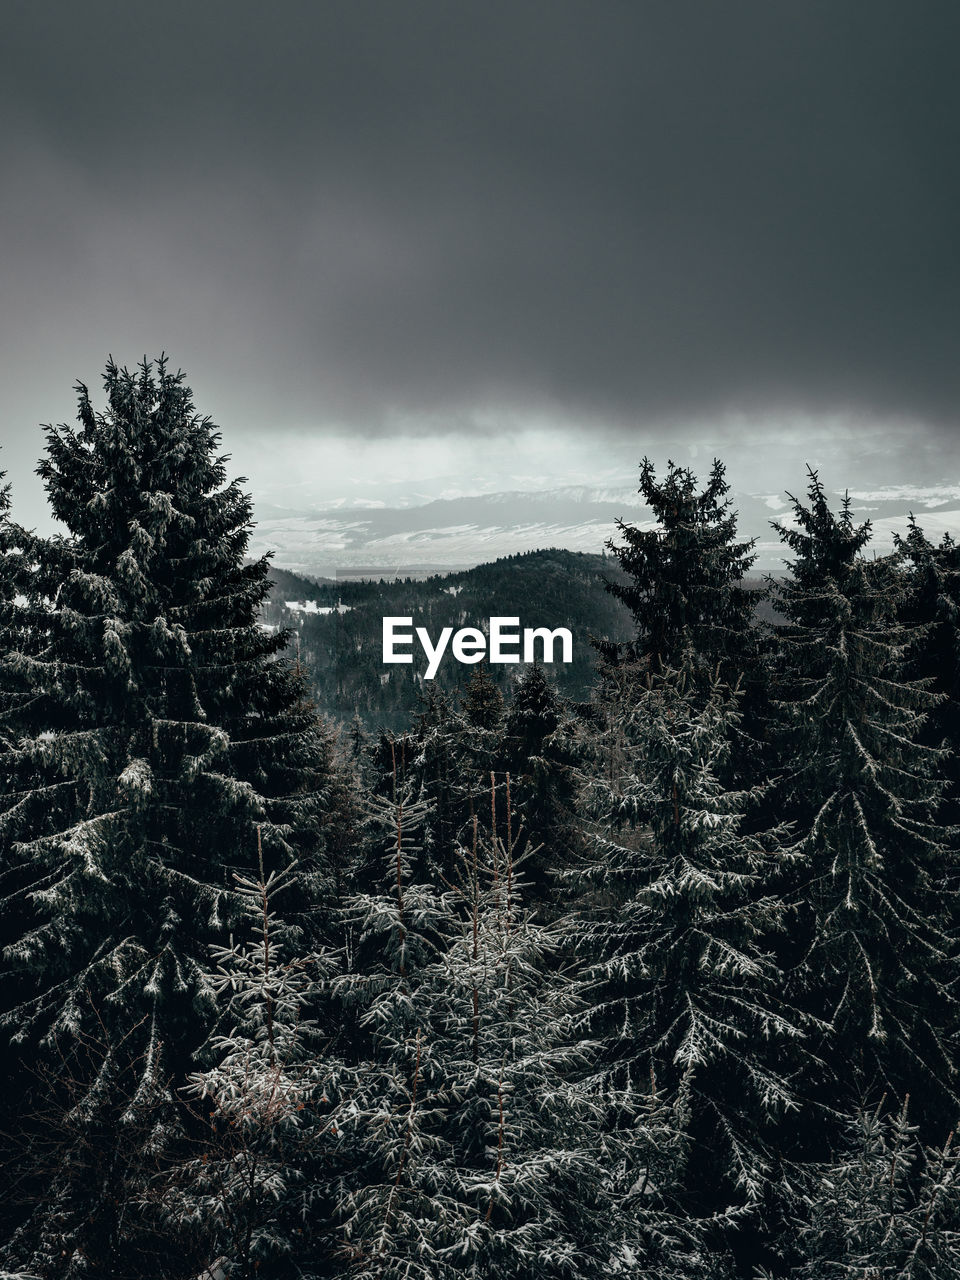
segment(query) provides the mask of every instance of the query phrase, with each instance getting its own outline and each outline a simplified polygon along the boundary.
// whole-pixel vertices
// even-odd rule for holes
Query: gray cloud
[[[122,3],[22,3],[6,6],[0,87],[4,126],[2,217],[5,460],[38,453],[37,420],[71,415],[73,378],[95,379],[108,350],[127,362],[165,346],[187,370],[204,407],[240,432],[332,425],[372,433],[462,423],[478,405],[560,414],[629,429],[739,411],[836,411],[913,421],[945,445],[960,391],[958,349],[960,90],[960,9],[951,0],[716,4],[675,0],[421,2],[167,3],[160,11]]]

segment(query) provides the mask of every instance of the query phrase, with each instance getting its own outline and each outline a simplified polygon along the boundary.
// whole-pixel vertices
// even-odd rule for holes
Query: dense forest
[[[612,528],[602,596],[571,575],[571,611],[599,599],[597,616],[569,619],[594,634],[591,684],[568,697],[541,665],[523,666],[505,688],[481,665],[458,687],[434,680],[375,724],[372,701],[342,720],[319,712],[310,687],[329,689],[330,651],[301,629],[300,651],[270,612],[269,561],[246,557],[254,510],[183,380],[161,360],[129,372],[107,363],[103,411],[80,385],[78,425],[49,428],[40,472],[61,534],[40,538],[16,524],[7,490],[0,523],[2,645],[0,1019],[8,1052],[1,1112],[0,1269],[18,1278],[474,1280],[762,1280],[945,1280],[960,1273],[960,1192],[955,1128],[960,1111],[960,789],[960,550],[911,522],[891,555],[873,554],[870,529],[811,472],[779,524],[787,570],[758,590],[719,461],[706,477],[642,461],[638,484],[656,525]],[[485,614],[549,607],[551,625],[565,624],[562,552],[500,563],[464,582]],[[447,580],[422,591],[463,608]]]
[[[623,604],[603,588],[605,580],[623,578],[614,557],[550,549],[507,557],[469,569],[417,579],[314,580],[271,566],[269,576],[274,588],[262,607],[262,621],[268,626],[291,630],[294,650],[299,652],[311,696],[321,710],[336,719],[349,720],[357,714],[367,727],[403,730],[417,712],[428,685],[423,684],[426,664],[421,649],[414,650],[414,664],[385,666],[382,661],[382,617],[410,616],[436,638],[444,627],[485,626],[491,613],[520,618],[522,627],[569,627],[573,636],[573,662],[555,664],[551,673],[558,691],[573,702],[589,699],[595,679],[595,654],[590,640],[597,635],[625,640],[631,635],[631,616]],[[442,660],[435,679],[449,696],[462,696],[471,671],[448,653]],[[510,664],[492,664],[486,673],[506,697],[515,673]]]

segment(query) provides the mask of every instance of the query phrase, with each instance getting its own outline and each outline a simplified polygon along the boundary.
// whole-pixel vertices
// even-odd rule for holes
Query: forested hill
[[[270,568],[274,588],[262,614],[266,625],[289,627],[299,633],[302,663],[307,667],[315,699],[322,711],[345,720],[358,713],[369,726],[402,727],[419,704],[425,661],[418,644],[414,646],[414,664],[385,666],[382,661],[382,618],[386,615],[410,616],[436,640],[443,626],[485,628],[490,616],[520,617],[520,627],[569,627],[574,639],[572,664],[556,663],[552,669],[558,689],[571,700],[586,699],[594,681],[595,654],[589,636],[625,639],[633,633],[629,612],[604,589],[604,578],[620,579],[618,562],[607,556],[550,549],[507,557],[466,570],[405,581],[309,580],[282,568]],[[450,691],[464,685],[474,668],[460,664],[447,652],[441,663],[436,681]],[[489,672],[504,690],[519,668],[514,664],[492,665]]]

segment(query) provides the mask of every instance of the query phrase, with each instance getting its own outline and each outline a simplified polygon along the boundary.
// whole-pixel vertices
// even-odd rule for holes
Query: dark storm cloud
[[[72,378],[94,379],[108,349],[126,361],[165,345],[215,403],[261,424],[349,423],[366,432],[456,421],[475,404],[581,412],[624,424],[772,405],[899,415],[934,424],[952,423],[958,398],[958,156],[960,152],[960,8],[956,4],[643,2],[363,3],[52,4],[26,0],[4,7],[3,349],[25,389],[6,412],[34,405],[38,379],[50,387],[45,417],[69,414]]]

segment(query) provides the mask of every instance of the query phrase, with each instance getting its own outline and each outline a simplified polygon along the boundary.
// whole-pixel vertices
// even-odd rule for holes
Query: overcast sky
[[[324,501],[370,476],[368,498],[416,483],[425,466],[463,492],[632,465],[644,451],[697,458],[719,448],[740,488],[802,485],[801,460],[821,461],[835,484],[959,481],[960,4],[874,0],[723,0],[505,0],[140,3],[5,1],[0,49],[1,459],[14,483],[15,512],[29,524],[42,519],[41,490],[30,474],[43,445],[38,422],[73,419],[75,379],[96,387],[108,352],[125,364],[166,349],[263,500]]]

